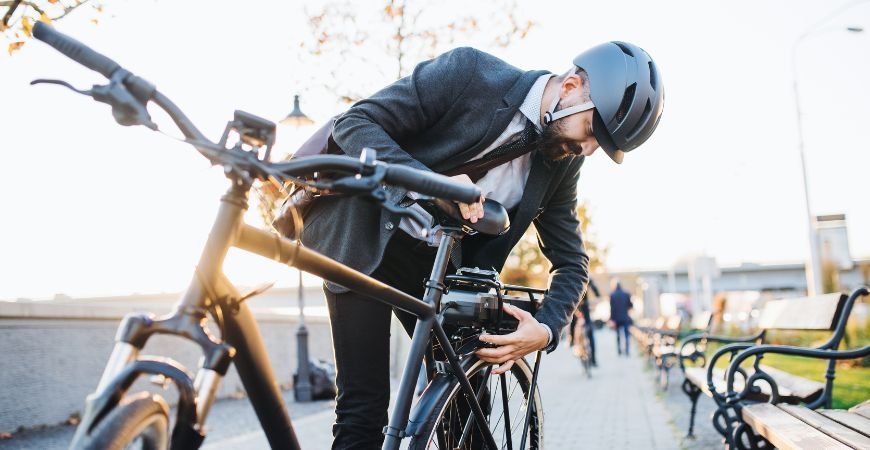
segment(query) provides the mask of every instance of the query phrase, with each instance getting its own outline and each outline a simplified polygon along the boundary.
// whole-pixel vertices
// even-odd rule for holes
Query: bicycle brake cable
[[[92,90],[81,90],[76,88],[67,82],[62,80],[52,79],[35,79],[30,82],[30,85],[43,84],[53,84],[62,86],[67,88],[77,93],[88,96],[92,96]]]

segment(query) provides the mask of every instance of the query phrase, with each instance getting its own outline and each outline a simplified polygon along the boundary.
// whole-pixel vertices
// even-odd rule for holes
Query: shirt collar
[[[519,109],[535,126],[539,133],[543,130],[540,123],[541,111],[541,103],[546,85],[550,78],[556,75],[552,74],[543,74],[535,82],[525,98]]]

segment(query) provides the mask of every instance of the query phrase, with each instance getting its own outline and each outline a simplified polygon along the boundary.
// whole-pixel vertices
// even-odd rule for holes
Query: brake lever
[[[370,193],[370,198],[371,198],[380,203],[381,207],[389,212],[396,214],[402,217],[406,217],[415,222],[424,233],[431,227],[431,216],[428,217],[418,210],[406,207],[401,207],[397,205],[390,203],[387,195],[387,191],[383,189],[379,189]]]
[[[158,127],[151,119],[144,102],[139,101],[126,87],[123,83],[113,78],[108,85],[95,85],[92,90],[92,98],[97,101],[109,104],[112,108],[112,113],[117,123],[125,126],[142,125],[157,132]]]
[[[68,89],[80,94],[88,96],[92,96],[92,90],[81,90],[74,87],[70,84],[62,80],[52,79],[37,79],[30,82],[30,85],[45,84],[53,84],[68,88]]]
[[[108,104],[112,107],[112,115],[118,123],[125,126],[143,125],[152,130],[157,131],[159,127],[152,121],[145,105],[132,94],[128,90],[120,80],[113,79],[108,85],[95,85],[89,90],[77,89],[65,81],[53,79],[37,79],[30,82],[31,85],[42,84],[53,84],[63,86],[77,93],[91,97],[96,101]]]

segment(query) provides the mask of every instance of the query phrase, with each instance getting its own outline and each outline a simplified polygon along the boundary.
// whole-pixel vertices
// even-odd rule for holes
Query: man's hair
[[[582,95],[581,102],[591,102],[591,96],[589,80],[587,72],[583,69],[576,66],[564,73],[558,77],[560,81],[563,81],[568,75],[572,74],[576,74],[582,81],[584,86]]]

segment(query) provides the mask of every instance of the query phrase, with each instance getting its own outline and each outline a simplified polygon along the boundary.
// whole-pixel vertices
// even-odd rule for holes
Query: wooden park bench
[[[678,314],[667,316],[659,316],[652,324],[646,323],[639,323],[631,327],[630,332],[637,342],[641,353],[647,360],[648,365],[652,365],[655,360],[654,352],[654,348],[660,344],[663,340],[670,339],[667,337],[679,333],[680,328],[682,321],[682,316]]]
[[[658,379],[660,388],[664,390],[668,387],[670,369],[678,363],[680,346],[683,340],[700,333],[705,334],[709,333],[712,325],[712,314],[709,310],[695,314],[692,318],[687,328],[663,332],[657,342],[652,345],[650,349],[651,356],[657,370]]]
[[[775,448],[784,450],[799,449],[870,449],[870,399],[848,410],[812,409],[813,405],[799,406],[776,401],[772,398],[770,402],[747,404],[738,403],[735,409],[741,420],[734,426],[731,438],[732,448],[742,449]],[[749,349],[731,363],[737,366],[747,359],[773,353],[828,360],[831,367],[837,360],[870,357],[870,346],[852,350],[811,350],[797,347],[775,346],[758,346]],[[740,393],[733,391],[729,393],[732,398],[737,398]]]
[[[719,406],[713,416],[713,426],[726,440],[730,440],[735,426],[739,419],[735,410],[735,402],[765,402],[774,399],[776,403],[807,404],[814,406],[830,405],[832,388],[824,384],[760,364],[760,357],[752,367],[736,366],[728,387],[727,370],[716,367],[716,362],[727,354],[733,362],[742,352],[757,345],[763,345],[768,332],[774,330],[832,331],[827,341],[814,349],[829,351],[837,348],[845,331],[845,325],[855,300],[861,295],[859,289],[850,296],[839,294],[829,294],[806,298],[797,298],[766,302],[759,318],[759,331],[756,335],[742,337],[716,336],[703,333],[684,339],[679,354],[679,364],[685,376],[682,389],[691,400],[691,410],[688,436],[693,436],[697,402],[701,393],[713,398]],[[707,344],[714,342],[728,345],[721,348],[708,360],[706,353]],[[832,380],[834,367],[832,363],[829,369]],[[729,399],[729,392],[738,397]],[[696,366],[689,366],[690,360]]]

